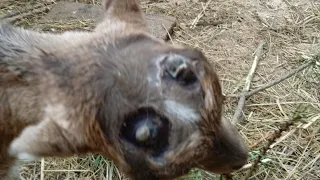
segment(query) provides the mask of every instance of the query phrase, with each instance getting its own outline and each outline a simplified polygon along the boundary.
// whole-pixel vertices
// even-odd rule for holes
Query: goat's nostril
[[[168,75],[173,79],[177,81],[183,85],[190,85],[196,82],[197,81],[197,77],[195,73],[194,73],[192,69],[192,65],[188,63],[184,56],[176,55],[169,55],[171,56],[167,57],[165,64],[165,69]]]
[[[178,55],[172,55],[168,57],[166,65],[167,72],[169,73],[172,78],[176,79],[180,73],[186,69],[187,69],[187,65],[183,57]]]

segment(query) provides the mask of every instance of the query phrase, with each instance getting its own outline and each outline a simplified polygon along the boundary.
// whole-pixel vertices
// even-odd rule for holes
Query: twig
[[[241,94],[237,95],[227,95],[227,97],[235,98],[236,97],[238,98],[243,96],[248,97],[249,97],[260,92],[269,88],[280,83],[285,80],[300,72],[309,67],[313,65],[313,64],[317,64],[317,63],[316,59],[308,59],[310,60],[306,63],[302,65],[296,69],[292,70],[288,73],[280,78],[270,82],[269,83],[262,86],[258,88],[252,90],[248,92],[242,92]]]
[[[167,28],[166,28],[164,24],[162,24],[163,27],[166,31],[168,37],[171,43],[174,44],[173,40],[170,33]]]
[[[251,91],[242,93],[240,96],[250,97],[251,96],[257,93],[273,86],[280,83],[281,82],[291,77],[301,71],[312,65],[314,63],[311,59],[310,61],[302,65],[296,69],[291,71],[282,77],[271,82],[267,84],[255,89]]]
[[[299,123],[297,127],[295,127],[287,133],[279,138],[279,139],[270,145],[270,149],[274,148],[276,146],[284,140],[296,132],[296,131],[300,125]]]
[[[249,171],[244,178],[244,180],[248,180],[252,175],[256,169],[258,165],[262,158],[270,148],[271,144],[278,138],[281,137],[281,133],[284,131],[286,131],[291,127],[289,126],[293,125],[295,120],[291,120],[282,125],[279,130],[275,130],[275,131],[272,138],[270,138],[265,146],[263,147],[261,152],[255,161],[253,162],[251,167]]]
[[[286,134],[277,140],[277,141],[270,145],[270,149],[274,148],[277,145],[291,135],[299,128],[306,129],[313,123],[320,119],[320,115],[314,117],[306,124],[302,123],[298,123],[298,125]],[[267,135],[266,135],[253,144],[249,146],[250,148],[251,149],[256,147],[262,143],[263,141],[268,140],[271,138],[272,138],[273,132],[268,132]]]
[[[271,149],[280,143],[288,137],[294,133],[295,133],[296,130],[300,128],[303,129],[307,129],[307,128],[318,120],[320,119],[320,115],[318,115],[314,117],[306,124],[304,123],[297,123],[299,124],[285,135],[278,139],[277,141],[270,145],[270,147]]]
[[[213,0],[209,0],[205,5],[202,10],[193,21],[191,24],[191,28],[194,28],[197,24],[203,15],[208,6],[211,2]]]
[[[234,115],[231,121],[231,122],[235,123],[239,121],[241,118],[243,110],[245,103],[246,98],[245,94],[249,91],[251,83],[252,80],[256,69],[263,52],[263,48],[265,44],[265,43],[263,40],[259,45],[256,51],[255,50],[255,55],[252,66],[247,76],[244,88],[243,87],[243,92],[240,98]]]
[[[248,147],[251,149],[252,149],[260,145],[261,145],[261,143],[265,141],[266,140],[267,140],[272,137],[273,133],[271,130],[270,132],[266,133],[268,134],[264,136],[257,141],[253,144]]]

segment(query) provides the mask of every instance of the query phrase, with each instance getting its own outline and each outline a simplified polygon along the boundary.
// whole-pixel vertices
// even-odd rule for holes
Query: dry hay
[[[179,21],[171,40],[172,43],[180,43],[199,48],[211,59],[221,78],[223,87],[223,92],[227,96],[225,104],[225,116],[231,120],[238,100],[235,95],[240,94],[247,74],[253,60],[253,55],[261,39],[267,43],[264,53],[252,82],[252,88],[259,87],[282,76],[307,61],[306,56],[313,57],[320,53],[320,2],[316,0],[222,0],[141,0],[144,11],[160,13],[175,16]],[[320,179],[320,61],[318,57],[318,65],[306,69],[292,77],[266,90],[254,95],[247,99],[244,114],[245,119],[238,126],[240,132],[245,139],[250,148],[250,164],[260,154],[263,147],[282,123],[287,122],[298,115],[300,120],[283,133],[281,137],[272,145],[264,156],[250,179],[305,179],[311,180]],[[111,162],[98,155],[90,155],[83,157],[73,157],[66,159],[47,158],[40,162],[36,162],[23,166],[22,176],[26,179],[38,179],[42,176],[46,179],[103,179],[125,179]],[[12,11],[44,3],[39,0],[27,1],[1,0],[0,11],[0,16],[7,14]],[[200,170],[192,170],[189,176],[180,179],[216,179],[220,177]],[[54,24],[49,26],[59,30],[66,30],[74,28],[88,28],[91,24],[75,22],[75,24]],[[26,27],[34,27],[40,14],[15,22],[19,25]],[[242,179],[249,170],[243,170],[233,175],[233,179]],[[90,0],[79,0],[79,2],[100,3],[100,1]]]

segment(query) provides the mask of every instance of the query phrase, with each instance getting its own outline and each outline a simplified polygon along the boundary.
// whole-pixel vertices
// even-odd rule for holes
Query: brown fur
[[[167,44],[155,38],[146,31],[140,7],[134,0],[109,0],[104,3],[106,19],[98,25],[94,32],[69,32],[58,35],[45,34],[11,27],[10,25],[0,24],[0,137],[0,178],[5,179],[16,179],[17,173],[14,169],[16,158],[22,160],[27,155],[36,157],[58,156],[63,157],[77,154],[100,153],[113,160],[119,168],[133,179],[172,179],[185,174],[192,168],[199,168],[218,173],[226,173],[238,168],[247,161],[247,149],[235,128],[226,120],[221,119],[223,97],[218,77],[206,58],[199,50]],[[165,142],[158,147],[140,147],[136,144],[124,139],[123,130],[130,119],[145,108],[166,120],[161,121],[167,129],[158,141]],[[198,80],[190,86],[181,85],[175,80],[166,78],[163,70],[164,56],[177,58],[173,55],[179,55],[191,68]]]

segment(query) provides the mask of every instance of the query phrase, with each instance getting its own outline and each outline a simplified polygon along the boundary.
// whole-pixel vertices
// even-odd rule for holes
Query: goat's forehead
[[[140,30],[125,30],[130,32],[122,33],[120,32],[114,36],[109,33],[96,33],[95,38],[91,42],[98,46],[107,47],[114,47],[118,50],[124,49],[129,47],[132,50],[144,50],[147,52],[161,51],[164,53],[174,53],[189,57],[193,59],[205,59],[201,51],[195,48],[194,48],[179,44],[172,44],[164,41],[155,37],[146,31]]]

